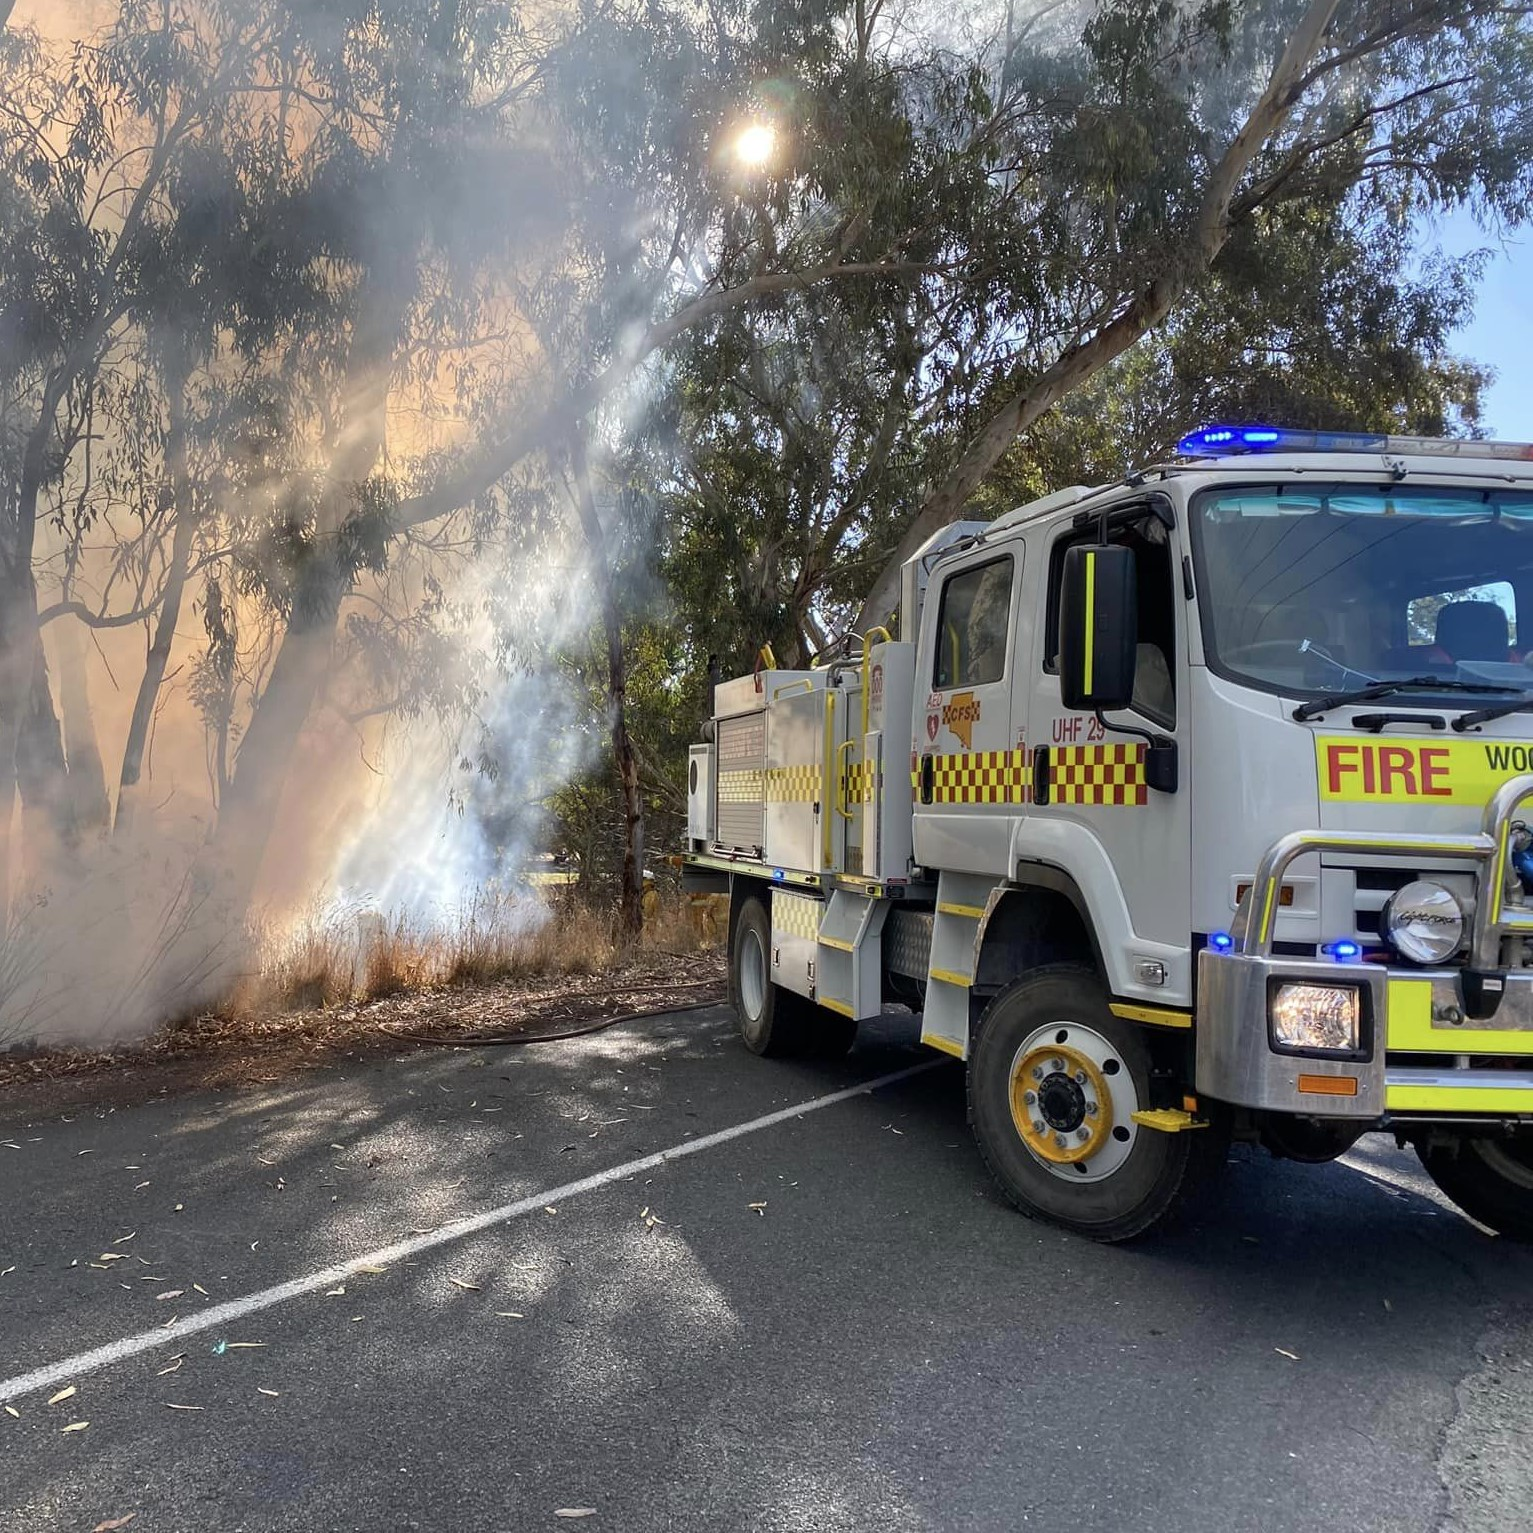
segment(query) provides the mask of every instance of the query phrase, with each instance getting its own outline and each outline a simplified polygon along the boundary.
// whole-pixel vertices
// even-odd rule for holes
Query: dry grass
[[[465,908],[459,921],[439,925],[399,918],[390,921],[366,910],[316,913],[284,931],[259,931],[253,973],[237,985],[221,1011],[232,1016],[327,1008],[430,989],[564,976],[588,976],[616,970],[631,956],[618,941],[612,916],[559,892],[544,898],[479,896]],[[719,925],[710,907],[675,898],[652,901],[638,953],[688,954],[713,946]]]
[[[539,925],[526,925],[527,911],[495,921],[488,907],[454,933],[352,913],[303,922],[284,939],[261,933],[262,972],[244,981],[217,1012],[186,1018],[131,1046],[58,1048],[0,1054],[0,1108],[131,1100],[151,1089],[165,1091],[266,1083],[298,1070],[416,1046],[423,1037],[446,1043],[498,1034],[555,1031],[628,1012],[664,1010],[719,999],[723,991],[723,964],[716,940],[724,918],[712,905],[676,899],[651,911],[638,947],[621,948],[604,913],[560,900],[539,909]]]

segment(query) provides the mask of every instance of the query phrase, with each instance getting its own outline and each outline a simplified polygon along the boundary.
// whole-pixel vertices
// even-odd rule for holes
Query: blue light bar
[[[1231,951],[1234,945],[1233,939],[1229,933],[1223,932],[1215,932],[1208,937],[1208,945],[1216,951],[1221,953]]]
[[[1301,430],[1260,425],[1213,425],[1188,434],[1178,442],[1176,451],[1184,457],[1215,458],[1272,451],[1378,453],[1533,461],[1533,444],[1526,443],[1402,436],[1365,432]]]
[[[1360,957],[1361,951],[1359,944],[1352,939],[1339,939],[1322,950],[1338,961],[1345,962],[1354,960]]]

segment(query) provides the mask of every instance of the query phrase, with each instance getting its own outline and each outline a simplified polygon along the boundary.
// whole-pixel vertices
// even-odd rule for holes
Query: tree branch
[[[833,279],[876,276],[909,276],[947,269],[927,263],[887,261],[833,264],[803,271],[759,275],[736,287],[705,294],[684,305],[669,318],[651,325],[634,347],[592,379],[571,388],[499,442],[490,445],[434,488],[403,500],[396,509],[393,526],[396,533],[456,511],[493,486],[523,458],[543,444],[562,439],[645,360],[693,328],[745,303]]]

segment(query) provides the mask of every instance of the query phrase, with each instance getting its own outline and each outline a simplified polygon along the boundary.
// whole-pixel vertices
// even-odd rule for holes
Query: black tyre
[[[813,1007],[808,1000],[770,981],[771,936],[769,915],[763,902],[751,897],[738,906],[730,931],[729,992],[742,1039],[752,1052],[769,1058],[805,1053],[811,1036],[809,1022]]]
[[[1105,992],[1091,970],[1070,964],[1040,968],[1007,988],[985,1009],[968,1066],[969,1112],[982,1155],[1007,1198],[1022,1212],[1103,1242],[1129,1240],[1175,1214],[1224,1162],[1228,1140],[1219,1125],[1169,1134],[1134,1123],[1131,1113],[1150,1106],[1150,1056],[1139,1029],[1111,1013]]]
[[[1470,1217],[1508,1239],[1533,1244],[1533,1135],[1525,1132],[1513,1138],[1461,1136],[1451,1143],[1418,1148],[1419,1157],[1432,1181]]]

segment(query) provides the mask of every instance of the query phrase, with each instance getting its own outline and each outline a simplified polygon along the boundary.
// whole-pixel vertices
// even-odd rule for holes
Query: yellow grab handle
[[[834,805],[836,812],[849,821],[854,818],[854,814],[845,804],[847,793],[844,758],[846,753],[855,748],[857,741],[849,738],[837,747],[835,761],[836,777]]]

